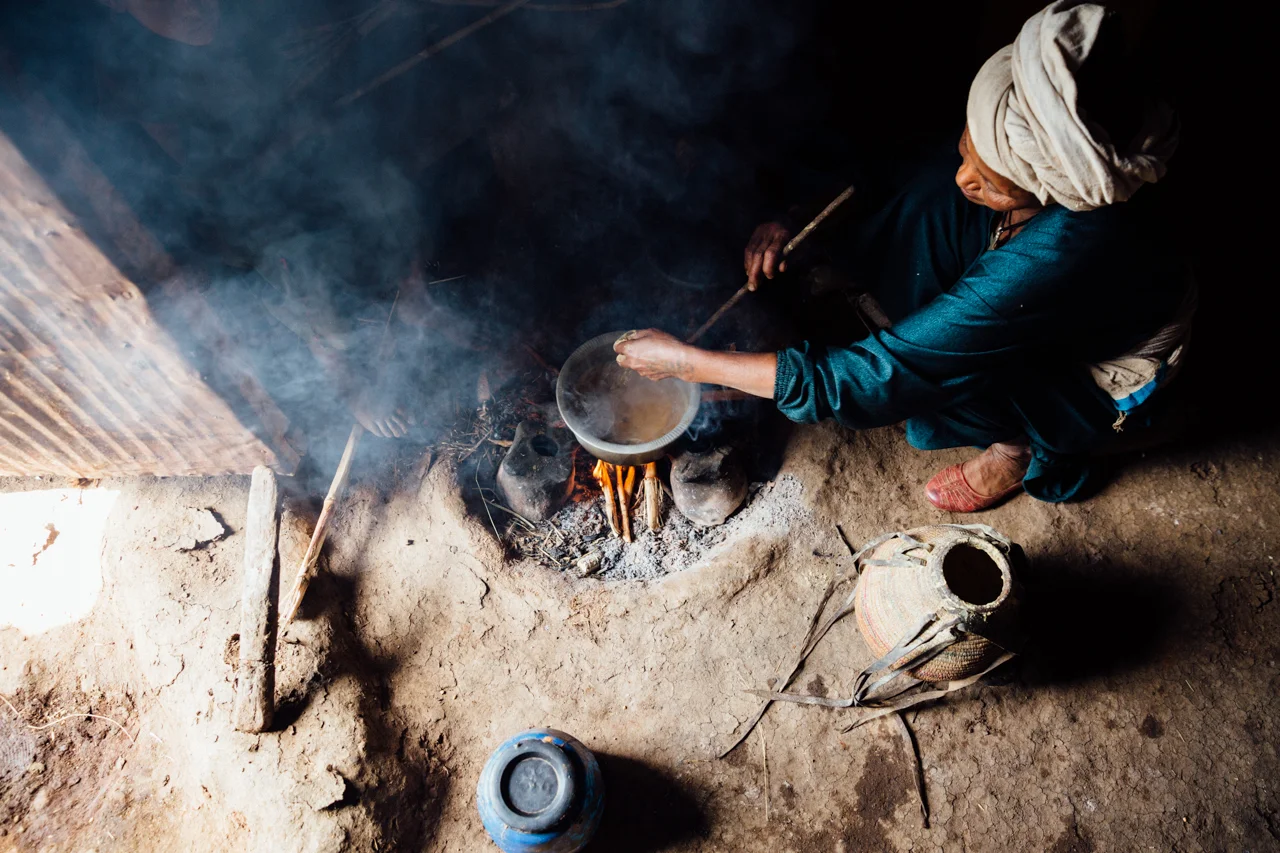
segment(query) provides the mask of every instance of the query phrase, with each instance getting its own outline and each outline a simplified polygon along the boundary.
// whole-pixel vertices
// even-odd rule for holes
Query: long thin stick
[[[286,615],[279,623],[279,632],[283,630],[295,617],[318,565],[318,559],[336,503],[345,488],[356,449],[365,429],[357,422],[352,427],[335,475],[332,481],[307,550],[297,572],[293,589]],[[379,343],[376,356],[379,365],[385,360],[390,340],[390,328],[402,289],[398,288],[389,311]]]
[[[294,619],[300,607],[302,599],[316,571],[319,556],[338,500],[347,483],[356,449],[365,430],[360,424],[354,424],[347,440],[339,465],[322,506],[321,512],[306,552],[297,571],[287,611],[280,625],[286,626]]]
[[[761,747],[764,781],[764,799],[765,821],[767,825],[770,821],[770,783],[767,753],[767,742],[765,734],[765,730],[762,726],[760,729],[761,735],[760,743]]]
[[[793,238],[784,246],[781,257],[786,258],[828,217],[854,194],[856,188],[851,184],[831,202]],[[700,327],[685,341],[690,344],[695,343],[708,331],[750,291],[750,284],[745,284],[736,292]]]
[[[531,1],[529,0],[512,0],[484,16],[435,43],[385,72],[365,85],[335,102],[335,106],[345,107],[393,79],[410,70],[418,64],[432,57],[475,32],[493,23]]]
[[[782,252],[784,258],[789,255],[808,237],[811,232],[854,194],[855,187],[851,184],[831,202],[793,238],[787,243]]]
[[[930,814],[927,797],[925,777],[918,744],[910,727],[905,718],[905,712],[900,711],[890,716],[896,718],[897,729],[912,760],[914,780],[924,829],[928,829],[930,825]]]
[[[27,723],[15,706],[5,697],[0,694],[0,698],[25,727],[32,731],[39,731],[53,727],[72,719],[89,718],[101,720],[112,724],[134,743],[136,743],[136,737],[130,733],[123,725],[112,718],[91,713],[74,713],[61,716],[49,722],[39,725],[35,725]]]
[[[750,291],[750,284],[745,284],[736,292],[712,314],[708,320],[691,335],[685,341],[690,344],[696,343],[708,331]]]

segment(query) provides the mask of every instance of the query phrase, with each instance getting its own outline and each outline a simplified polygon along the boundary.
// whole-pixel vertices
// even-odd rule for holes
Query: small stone
[[[36,813],[43,811],[47,805],[49,800],[49,789],[46,787],[40,787],[32,797],[29,807],[29,812]]]
[[[180,514],[165,519],[162,528],[155,532],[156,546],[182,552],[192,551],[223,538],[227,535],[227,529],[210,509],[205,508],[185,507]]]
[[[310,780],[310,804],[314,810],[321,811],[341,803],[345,797],[348,785],[347,780],[332,767],[329,766]]]
[[[26,772],[30,774],[40,774],[44,772],[46,768],[44,762],[36,761],[27,766]]]
[[[496,478],[499,492],[510,508],[532,522],[540,522],[550,517],[564,504],[570,493],[573,475],[573,459],[571,440],[566,430],[545,429],[531,422],[523,422],[517,428],[512,445],[501,464]]]

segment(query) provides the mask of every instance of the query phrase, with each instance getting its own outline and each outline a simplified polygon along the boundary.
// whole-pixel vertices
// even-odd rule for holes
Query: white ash
[[[784,535],[794,522],[808,512],[802,500],[803,486],[796,477],[785,475],[774,481],[750,484],[745,504],[721,526],[706,528],[697,527],[676,510],[669,496],[664,494],[662,528],[655,534],[643,523],[643,511],[633,513],[634,543],[628,543],[608,533],[602,499],[575,503],[554,516],[553,523],[569,540],[582,540],[581,553],[597,551],[601,554],[601,569],[592,576],[609,580],[649,580],[701,564],[725,543],[745,535],[762,534]]]

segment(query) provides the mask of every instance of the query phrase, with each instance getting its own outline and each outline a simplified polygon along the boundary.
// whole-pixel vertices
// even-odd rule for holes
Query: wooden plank
[[[258,467],[253,474],[246,516],[237,695],[234,710],[234,726],[242,732],[262,732],[270,727],[273,715],[275,682],[274,673],[275,626],[272,619],[271,595],[278,533],[278,490],[275,474],[268,467]]]
[[[91,478],[122,475],[201,475],[247,473],[260,464],[291,474],[300,458],[289,438],[287,420],[237,353],[235,346],[200,293],[135,216],[51,108],[40,96],[19,88],[17,94],[27,116],[57,161],[58,193],[36,172],[9,138],[0,131],[0,442],[8,446],[0,455],[0,475],[59,475]],[[90,239],[81,220],[63,203],[62,193],[74,194],[99,233],[105,232],[123,263],[153,283],[173,306],[184,344],[194,343],[215,366],[205,378],[183,356],[184,349],[157,320],[140,287]]]

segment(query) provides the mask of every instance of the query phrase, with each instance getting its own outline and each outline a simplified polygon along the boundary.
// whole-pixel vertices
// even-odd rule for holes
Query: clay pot
[[[744,503],[748,489],[747,476],[739,453],[729,446],[695,448],[691,446],[673,460],[670,481],[674,503],[679,511],[697,526],[708,527],[720,525]]]
[[[929,682],[951,681],[979,674],[1005,653],[1015,619],[1016,602],[1012,560],[1021,550],[1001,534],[985,526],[935,525],[895,534],[870,549],[861,561],[862,573],[855,592],[854,611],[858,627],[873,655],[878,659],[912,640],[923,624],[956,620],[955,640],[920,665],[907,671],[915,678]],[[909,666],[912,653],[908,651],[905,666]]]
[[[477,806],[485,829],[501,853],[575,853],[588,845],[600,826],[604,807],[604,784],[597,759],[585,745],[566,733],[553,729],[531,729],[511,737],[496,749],[483,768],[477,788]]]

